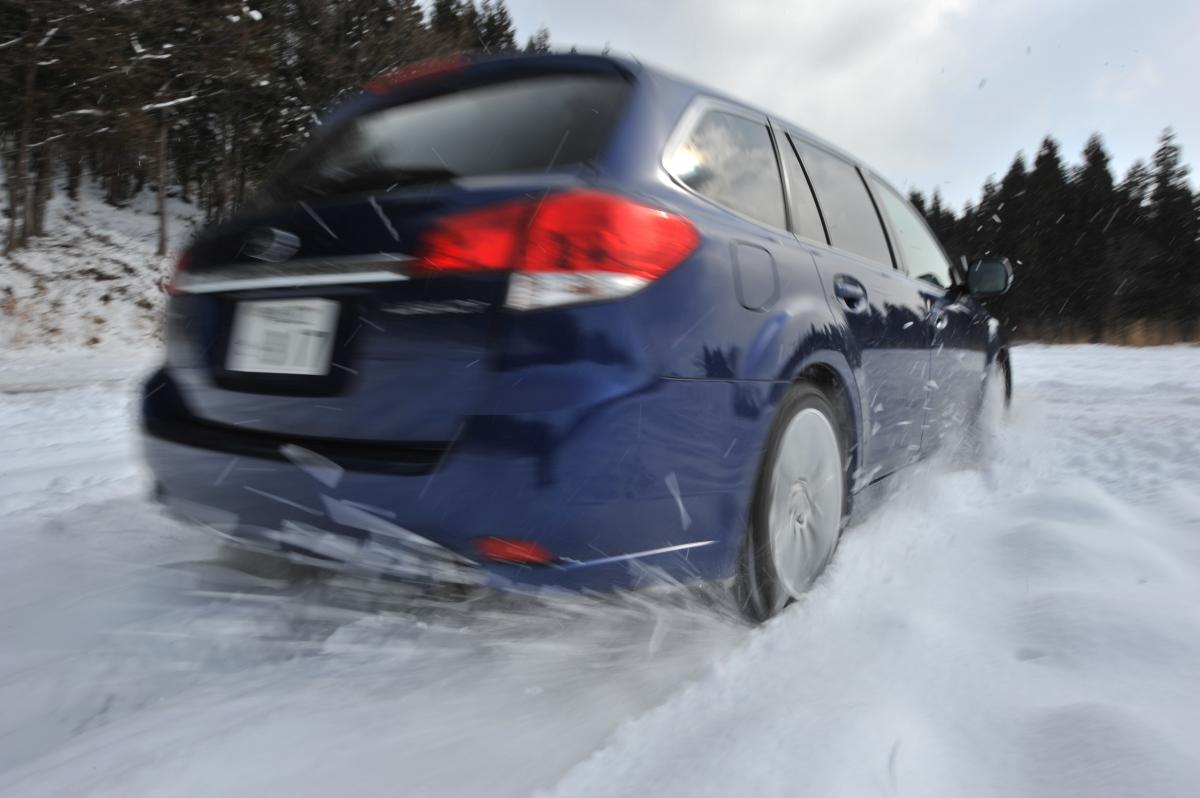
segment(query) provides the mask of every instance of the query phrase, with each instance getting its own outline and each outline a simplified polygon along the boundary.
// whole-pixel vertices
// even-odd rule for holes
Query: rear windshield
[[[352,120],[305,153],[264,188],[269,199],[276,201],[390,189],[403,186],[444,182],[459,178],[514,172],[543,171],[580,165],[596,159],[609,139],[631,86],[619,76],[570,74],[537,77],[487,85],[371,112]]]

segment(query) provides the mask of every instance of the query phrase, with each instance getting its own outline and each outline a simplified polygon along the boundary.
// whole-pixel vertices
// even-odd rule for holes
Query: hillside
[[[35,239],[30,248],[0,258],[0,348],[9,353],[18,350],[77,350],[81,347],[102,348],[137,346],[156,341],[159,334],[159,318],[164,296],[161,285],[173,258],[155,256],[158,221],[153,194],[147,189],[122,208],[106,205],[98,188],[85,179],[76,202],[59,191],[47,208],[47,236]],[[196,207],[171,198],[168,202],[173,253],[187,241],[202,215]]]

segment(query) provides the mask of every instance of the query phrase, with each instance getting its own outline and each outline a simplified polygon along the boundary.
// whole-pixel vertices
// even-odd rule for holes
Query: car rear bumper
[[[405,579],[523,588],[607,589],[642,586],[657,580],[717,579],[731,574],[758,458],[769,385],[697,380],[660,380],[643,389],[570,410],[467,418],[454,440],[419,444],[336,443],[295,436],[263,435],[197,421],[188,411],[165,370],[148,381],[144,401],[144,450],[162,501],[173,511],[244,544],[358,570]],[[559,558],[550,566],[521,566],[480,561],[473,540],[490,536],[536,541]]]

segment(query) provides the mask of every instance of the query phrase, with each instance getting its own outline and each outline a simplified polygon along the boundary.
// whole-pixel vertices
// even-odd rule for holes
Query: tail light
[[[180,282],[182,275],[186,273],[190,264],[190,251],[186,250],[177,257],[171,276],[165,287],[166,292],[171,295],[176,295],[180,293]]]
[[[532,541],[495,537],[483,537],[475,540],[476,548],[484,558],[497,562],[509,564],[544,565],[554,562],[557,558],[550,551],[540,544]]]
[[[577,190],[548,195],[542,198],[514,201],[445,218],[423,236],[416,270],[435,273],[500,270],[512,271],[507,304],[515,309],[529,309],[625,296],[666,274],[694,251],[700,239],[694,225],[684,217],[619,196],[592,190]]]

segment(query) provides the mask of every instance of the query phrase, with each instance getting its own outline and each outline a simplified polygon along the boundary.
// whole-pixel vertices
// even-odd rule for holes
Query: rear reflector
[[[592,190],[575,190],[506,203],[444,218],[424,235],[414,268],[418,271],[447,272],[506,270],[516,272],[510,290],[509,307],[524,309],[627,295],[667,273],[695,250],[700,238],[693,224],[684,217],[616,195]]]
[[[173,295],[181,293],[181,278],[187,271],[190,264],[190,251],[186,250],[177,257],[173,271],[165,287],[167,293]]]
[[[511,539],[496,537],[485,537],[474,540],[476,548],[484,558],[497,562],[511,564],[544,565],[555,561],[556,557],[542,545],[532,541]]]

